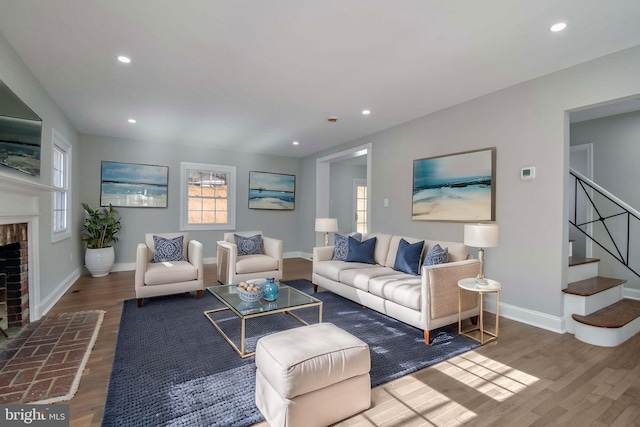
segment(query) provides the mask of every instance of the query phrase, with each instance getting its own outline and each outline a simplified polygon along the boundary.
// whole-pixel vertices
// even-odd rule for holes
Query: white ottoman
[[[256,404],[271,427],[300,427],[327,426],[349,417],[370,407],[371,394],[370,377],[370,355],[368,345],[359,339],[330,323],[320,323],[284,331],[260,338],[257,342],[255,360],[257,369],[256,378]]]

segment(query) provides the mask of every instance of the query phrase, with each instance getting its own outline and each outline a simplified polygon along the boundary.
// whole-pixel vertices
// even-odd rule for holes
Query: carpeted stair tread
[[[563,289],[564,293],[582,296],[590,296],[623,284],[628,281],[621,279],[598,276],[574,282],[568,284],[567,288]]]
[[[608,328],[620,328],[634,320],[640,316],[640,300],[624,299],[620,301],[586,316],[574,314],[571,316],[578,322],[595,327]]]
[[[597,262],[601,261],[599,260],[601,259],[570,256],[569,259],[569,267],[573,266],[591,263]]]

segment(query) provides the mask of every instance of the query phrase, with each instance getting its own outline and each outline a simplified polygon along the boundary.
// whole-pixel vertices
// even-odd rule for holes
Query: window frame
[[[52,239],[52,243],[60,242],[71,237],[71,233],[70,224],[72,224],[72,209],[70,209],[72,197],[71,191],[72,163],[72,145],[62,134],[54,129],[52,129],[51,152],[51,187],[55,189],[52,191],[51,208],[51,218],[52,222],[51,227]],[[58,230],[56,228],[56,211],[62,210],[57,203],[57,196],[58,192],[64,194],[64,209],[65,227]],[[56,169],[56,152],[62,153],[62,186],[56,185],[56,176],[58,169]]]
[[[235,230],[237,206],[236,205],[236,166],[184,162],[180,162],[180,231],[199,230]],[[227,185],[227,203],[228,209],[227,214],[228,222],[225,224],[188,224],[188,200],[189,196],[188,191],[189,178],[188,175],[190,170],[205,171],[215,173],[227,173],[229,176],[229,181]]]

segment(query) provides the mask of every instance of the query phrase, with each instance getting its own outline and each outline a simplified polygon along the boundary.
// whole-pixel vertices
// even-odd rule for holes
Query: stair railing
[[[576,228],[636,275],[640,278],[640,273],[630,263],[631,259],[632,237],[638,235],[630,231],[633,229],[640,229],[640,212],[588,178],[571,168],[570,172],[574,187],[573,214],[569,221]],[[578,223],[578,203],[579,195],[586,201],[594,213],[593,218]],[[587,226],[601,224],[601,232],[596,236],[593,227]]]

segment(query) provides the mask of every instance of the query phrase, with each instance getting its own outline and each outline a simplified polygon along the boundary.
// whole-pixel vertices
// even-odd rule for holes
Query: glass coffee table
[[[225,339],[242,358],[253,356],[256,351],[246,352],[245,345],[246,320],[279,313],[286,313],[305,325],[309,324],[304,320],[291,311],[318,306],[318,322],[322,324],[322,301],[315,298],[287,285],[279,285],[280,290],[276,301],[268,302],[263,299],[257,302],[243,302],[236,292],[237,284],[207,287],[207,291],[224,304],[224,308],[205,311],[204,314]],[[240,343],[240,348],[234,343],[213,318],[212,313],[229,310],[241,320]]]

